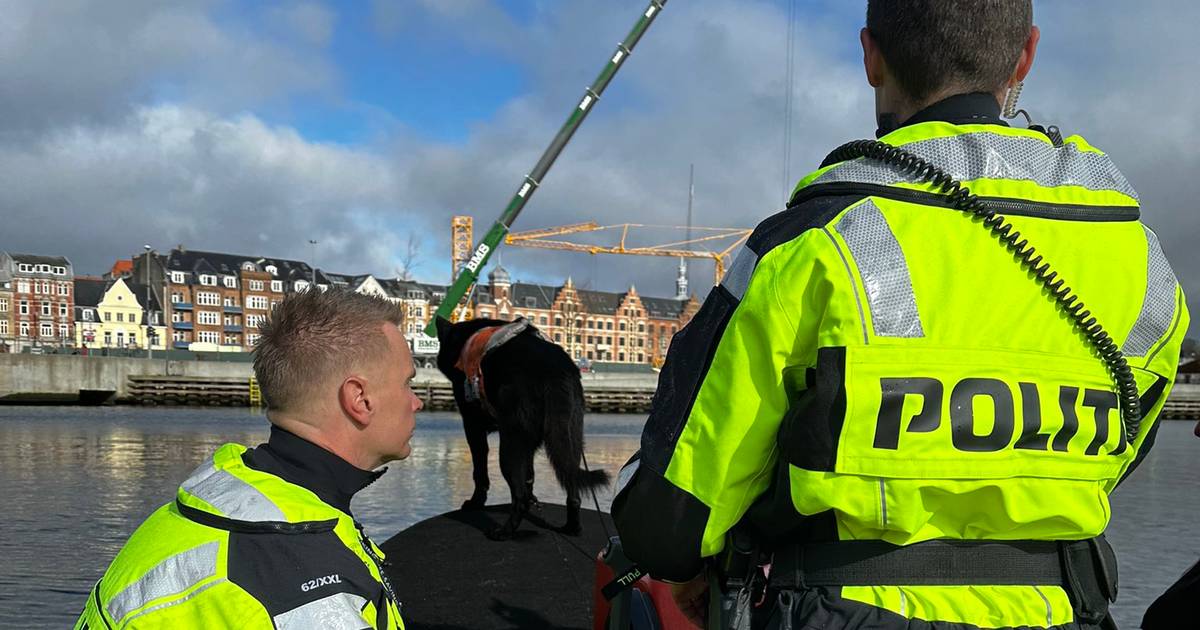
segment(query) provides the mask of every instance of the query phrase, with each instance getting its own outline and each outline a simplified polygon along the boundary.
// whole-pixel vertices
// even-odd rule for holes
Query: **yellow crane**
[[[685,226],[672,226],[625,223],[602,226],[593,221],[510,233],[505,238],[506,243],[515,246],[599,254],[632,255],[708,259],[714,262],[714,285],[719,283],[729,262],[731,253],[746,241],[752,233],[752,229],[734,228],[693,227],[689,229],[708,234],[703,236],[654,245],[638,246],[628,246],[627,241],[631,232],[652,229],[686,230]],[[600,245],[571,242],[555,238],[571,234],[588,233],[615,233],[620,232],[619,242],[615,245]],[[693,248],[701,243],[715,243],[722,240],[729,245],[718,251]]]

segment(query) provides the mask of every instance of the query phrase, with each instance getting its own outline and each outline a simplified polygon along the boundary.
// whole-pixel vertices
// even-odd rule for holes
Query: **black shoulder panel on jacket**
[[[274,616],[336,593],[352,593],[375,603],[378,610],[385,609],[382,585],[376,581],[360,558],[350,551],[332,531],[304,535],[232,532],[229,538],[228,579],[244,589],[264,605],[270,615]]]
[[[635,478],[614,501],[611,512],[618,532],[637,532],[637,536],[626,536],[622,538],[626,555],[654,577],[678,581],[690,579],[700,572],[703,565],[699,554],[703,535],[710,511],[708,507],[691,495],[675,486],[659,474],[642,467],[635,474]]]
[[[797,237],[807,230],[824,227],[831,219],[847,207],[867,196],[858,192],[857,194],[844,194],[812,197],[793,205],[761,222],[747,241],[747,246],[761,257],[772,249]]]

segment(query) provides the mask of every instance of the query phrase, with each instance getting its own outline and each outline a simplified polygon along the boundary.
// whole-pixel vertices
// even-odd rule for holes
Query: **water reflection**
[[[0,504],[5,508],[0,542],[0,628],[64,627],[77,615],[88,590],[137,524],[156,508],[170,500],[179,482],[221,444],[232,441],[253,446],[267,438],[266,419],[242,409],[187,409],[0,407]],[[1200,556],[1200,532],[1196,531],[1196,514],[1200,514],[1200,495],[1194,486],[1200,475],[1200,440],[1191,436],[1191,423],[1173,422],[1163,426],[1154,455],[1112,498],[1114,518],[1108,533],[1121,558],[1121,598],[1115,612],[1122,627],[1135,627],[1146,604]],[[457,507],[473,490],[470,455],[456,413],[421,413],[411,459],[391,464],[389,472],[355,498],[353,509],[379,543],[413,523]],[[586,418],[587,458],[592,468],[605,468],[613,475],[637,447],[643,416],[593,416]],[[536,493],[542,501],[560,503],[565,499],[544,456],[535,458]],[[496,438],[492,435],[490,464],[492,481],[491,503],[508,503],[508,490],[497,467]],[[611,489],[596,494],[603,510],[609,509]]]

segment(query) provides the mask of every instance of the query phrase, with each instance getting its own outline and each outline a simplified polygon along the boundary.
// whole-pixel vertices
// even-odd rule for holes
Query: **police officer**
[[[1115,561],[1102,536],[1110,515],[1108,495],[1146,456],[1174,376],[1188,318],[1183,295],[1153,232],[1140,222],[1138,194],[1108,157],[1079,136],[1006,125],[1000,105],[1031,69],[1039,38],[1029,0],[868,0],[867,25],[860,33],[867,79],[875,91],[880,140],[846,144],[798,184],[787,209],[761,223],[692,322],[674,338],[638,453],[622,471],[613,511],[626,554],[654,577],[674,582],[675,600],[695,621],[735,627],[906,628],[1093,627],[1104,622],[1115,591]],[[769,576],[754,567],[770,561]]]
[[[273,310],[256,347],[253,367],[269,409],[266,415],[272,424],[269,442],[251,449],[235,444],[224,444],[181,485],[174,500],[154,512],[133,534],[89,595],[77,628],[279,628],[404,628],[395,592],[383,571],[383,552],[370,541],[350,510],[351,497],[383,474],[373,468],[409,456],[415,413],[422,405],[409,386],[415,371],[408,347],[398,327],[403,316],[396,306],[383,299],[334,289],[289,295]]]

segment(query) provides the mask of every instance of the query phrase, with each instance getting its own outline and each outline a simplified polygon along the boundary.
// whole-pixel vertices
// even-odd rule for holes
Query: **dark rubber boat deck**
[[[566,519],[565,506],[542,504],[534,518],[542,527],[526,520],[511,541],[491,541],[484,534],[506,521],[508,505],[489,506],[483,511],[454,511],[420,522],[381,544],[391,564],[387,572],[403,605],[402,613],[407,627],[416,630],[555,628],[586,630],[592,628],[592,589],[596,556],[608,542],[595,510],[584,510],[581,516],[583,532],[579,537],[565,536],[544,527],[561,525]],[[602,515],[609,532],[615,532],[609,515]]]

